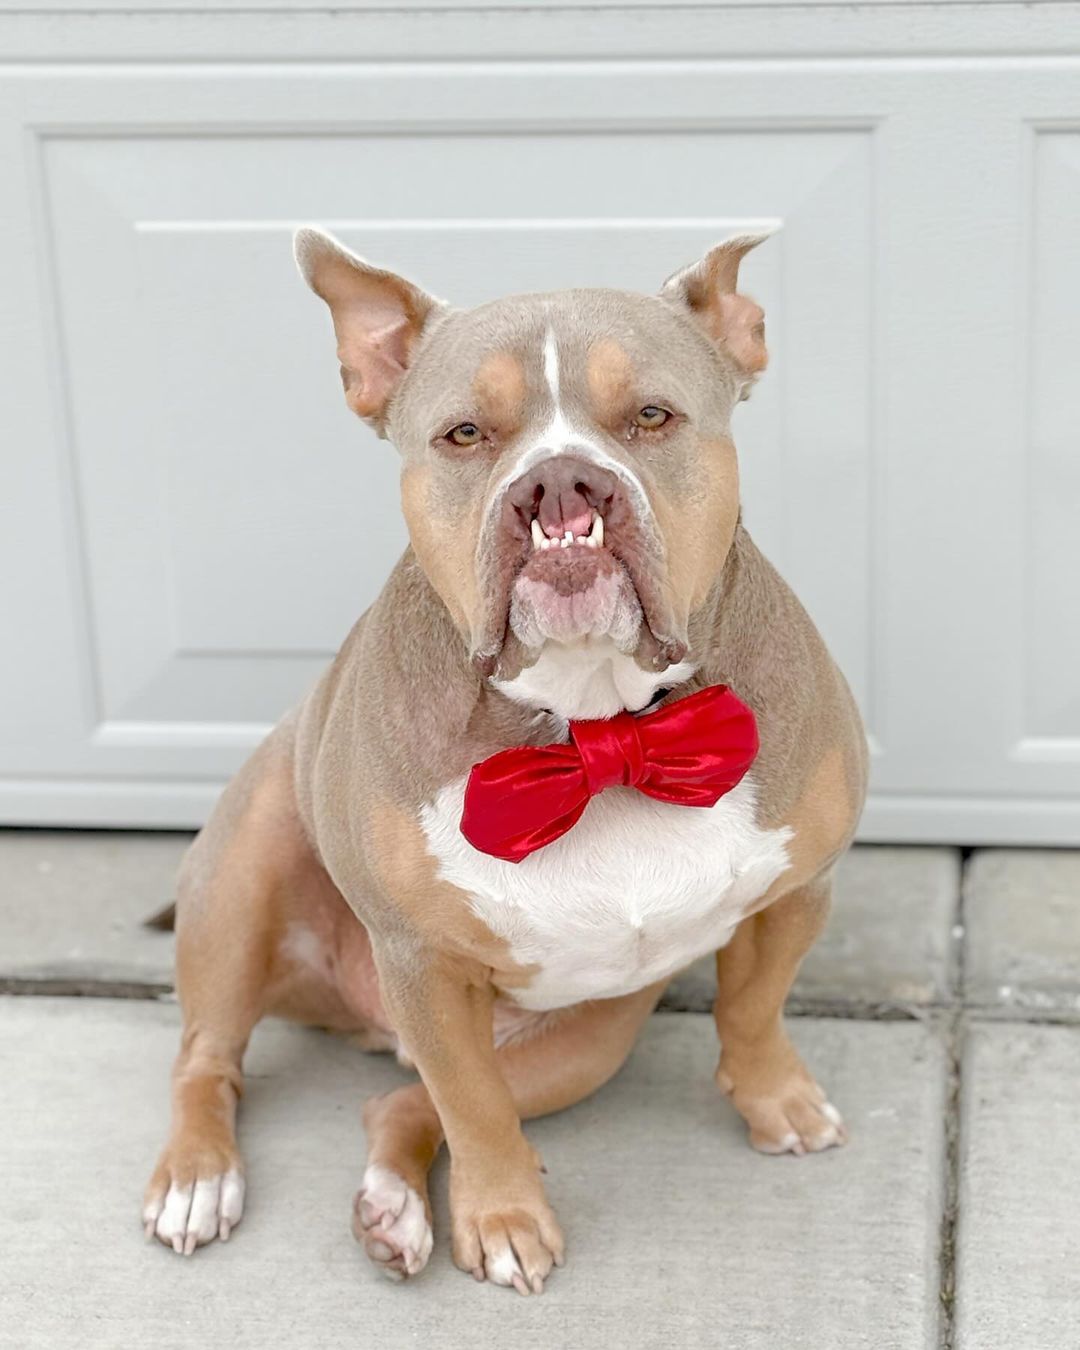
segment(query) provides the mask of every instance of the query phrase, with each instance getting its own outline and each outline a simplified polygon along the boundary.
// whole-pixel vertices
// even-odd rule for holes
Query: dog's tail
[[[175,902],[170,902],[166,907],[146,918],[143,922],[144,927],[155,931],[170,932],[175,930],[176,907]]]

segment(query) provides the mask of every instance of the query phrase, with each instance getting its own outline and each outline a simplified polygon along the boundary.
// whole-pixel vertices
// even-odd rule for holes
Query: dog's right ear
[[[408,367],[417,340],[432,315],[442,307],[442,303],[403,277],[369,264],[322,230],[306,227],[295,232],[294,250],[298,268],[312,290],[326,302],[332,314],[347,405],[383,435],[386,411],[393,394]]]

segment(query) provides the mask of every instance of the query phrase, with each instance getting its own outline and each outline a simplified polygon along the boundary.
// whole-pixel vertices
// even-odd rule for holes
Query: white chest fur
[[[476,851],[459,832],[465,778],[447,785],[422,812],[421,822],[442,877],[466,893],[476,914],[497,935],[507,940],[514,961],[538,967],[530,985],[512,994],[517,1003],[532,1009],[551,1009],[588,999],[619,996],[671,975],[705,953],[725,945],[742,916],[788,866],[789,829],[763,829],[755,823],[755,789],[750,775],[711,808],[682,807],[655,801],[630,788],[612,788],[591,800],[582,818],[566,835],[514,865]]]

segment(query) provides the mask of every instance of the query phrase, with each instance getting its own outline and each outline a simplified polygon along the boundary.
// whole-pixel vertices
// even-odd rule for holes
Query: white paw
[[[377,1163],[367,1167],[354,1203],[353,1235],[362,1243],[369,1258],[391,1279],[399,1280],[418,1274],[426,1265],[432,1251],[433,1237],[423,1200],[398,1174]]]
[[[752,1143],[759,1151],[770,1154],[790,1153],[799,1156],[841,1146],[847,1141],[847,1133],[841,1114],[831,1102],[826,1100],[813,1104],[801,1102],[796,1110],[789,1106],[785,1120],[786,1124],[798,1124],[796,1128],[781,1134],[774,1132],[770,1135],[752,1135]]]
[[[218,1238],[225,1242],[242,1217],[245,1189],[244,1177],[239,1170],[234,1169],[214,1177],[201,1179],[183,1187],[171,1182],[166,1192],[150,1198],[144,1207],[143,1218],[145,1233],[148,1238],[156,1237],[179,1254],[191,1255],[196,1248]]]

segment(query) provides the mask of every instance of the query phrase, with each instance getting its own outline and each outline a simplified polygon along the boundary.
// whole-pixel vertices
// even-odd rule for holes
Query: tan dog
[[[669,280],[656,298],[599,289],[514,297],[467,311],[452,311],[403,278],[368,265],[316,230],[296,236],[300,270],[331,309],[348,405],[398,445],[411,546],[310,697],[279,725],[233,781],[184,862],[178,898],[178,982],[185,1027],[174,1075],[172,1131],[146,1194],[145,1229],[182,1253],[229,1232],[241,1217],[245,1182],[234,1130],[243,1054],[254,1023],[269,1012],[348,1032],[415,1064],[422,1080],[366,1104],[368,1157],[353,1224],[371,1259],[395,1278],[421,1271],[433,1246],[426,1174],[444,1138],[451,1152],[452,1255],[461,1268],[523,1292],[540,1291],[564,1243],[520,1121],[580,1101],[619,1069],[669,977],[707,951],[718,952],[719,1085],[747,1121],[753,1146],[771,1153],[815,1151],[844,1141],[842,1121],[790,1045],[781,1012],[798,965],[826,919],[832,866],[849,842],[864,798],[865,743],[850,692],[803,609],[742,528],[730,412],[766,364],[762,310],[735,290],[740,260],[759,238],[735,238]],[[619,786],[595,797],[571,831],[516,865],[476,851],[458,829],[469,767],[505,747],[566,742],[569,719],[601,719],[675,701],[717,682],[727,684],[757,713],[761,750],[748,775],[711,808],[676,806]]]

